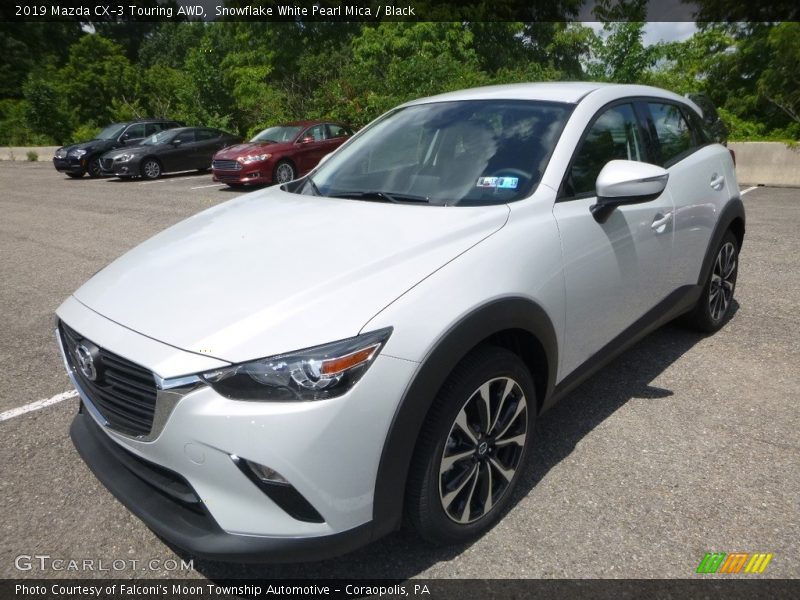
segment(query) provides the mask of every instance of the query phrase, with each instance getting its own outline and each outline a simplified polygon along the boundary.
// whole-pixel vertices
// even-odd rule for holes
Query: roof
[[[663,89],[649,86],[592,82],[539,82],[537,83],[524,83],[481,87],[457,91],[411,101],[407,105],[421,104],[433,102],[468,100],[510,99],[561,102],[576,104],[594,92],[604,90],[607,94],[613,92],[620,97],[631,96],[653,96],[674,99],[695,106],[690,100]]]

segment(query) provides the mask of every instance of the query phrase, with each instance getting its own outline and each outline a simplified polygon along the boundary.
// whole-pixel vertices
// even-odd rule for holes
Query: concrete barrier
[[[6,147],[0,147],[0,160],[13,161],[28,161],[28,152],[32,152],[36,153],[38,161],[51,161],[55,152],[59,146],[29,147]]]
[[[736,153],[737,167],[737,177],[740,184],[755,185],[800,187],[800,147],[790,147],[780,142],[730,142],[729,147]],[[46,146],[44,147],[0,147],[0,160],[28,161],[27,152],[36,152],[38,161],[51,161],[57,146]]]
[[[790,147],[780,142],[732,142],[727,145],[736,153],[737,177],[739,184],[752,185],[800,187],[800,147]]]

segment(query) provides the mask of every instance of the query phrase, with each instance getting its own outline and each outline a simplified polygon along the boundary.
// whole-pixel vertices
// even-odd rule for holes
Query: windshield
[[[434,205],[473,206],[511,202],[528,196],[539,182],[556,142],[573,107],[564,103],[506,100],[474,100],[424,104],[398,109],[372,125],[324,163],[302,189],[301,193],[384,201],[423,202]]]
[[[166,130],[150,136],[144,140],[141,144],[146,146],[157,145],[168,143],[176,136],[176,131]]]
[[[275,126],[264,130],[250,140],[252,142],[266,142],[270,141],[275,142],[289,142],[293,140],[301,130],[301,126]]]
[[[113,124],[105,128],[99,133],[95,137],[95,139],[104,140],[117,139],[121,134],[125,128],[125,125]]]

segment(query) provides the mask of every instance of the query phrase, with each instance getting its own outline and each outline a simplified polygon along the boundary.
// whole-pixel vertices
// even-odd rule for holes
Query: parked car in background
[[[489,530],[517,498],[513,491],[534,454],[539,415],[647,333],[683,314],[700,332],[717,332],[735,312],[734,294],[746,220],[731,155],[697,126],[700,108],[684,97],[650,86],[571,82],[510,85],[464,90],[410,102],[380,117],[304,178],[225,202],[168,228],[97,273],[58,308],[57,334],[69,375],[82,400],[70,431],[78,452],[102,483],[161,537],[197,557],[243,561],[314,560],[355,549],[409,522],[426,538],[438,544],[464,543]],[[565,499],[586,483],[561,482]],[[259,151],[270,154],[277,141]]]
[[[221,149],[241,141],[241,138],[218,129],[199,127],[182,127],[161,132],[149,137],[139,145],[111,151],[102,156],[101,165],[104,173],[122,178],[141,177],[148,179],[155,179],[168,172],[195,170],[209,170],[213,154]]]
[[[272,127],[265,129],[247,143],[227,148],[215,155],[212,163],[213,179],[233,187],[248,184],[262,184],[285,183],[305,174],[316,166],[323,157],[337,148],[353,134],[352,128],[340,123],[323,121],[301,121]]]
[[[91,140],[58,148],[53,158],[54,166],[57,171],[62,172],[73,178],[79,178],[88,173],[90,177],[95,178],[101,176],[100,158],[104,153],[117,148],[137,145],[147,137],[162,131],[184,125],[178,121],[161,119],[142,119],[108,125]]]

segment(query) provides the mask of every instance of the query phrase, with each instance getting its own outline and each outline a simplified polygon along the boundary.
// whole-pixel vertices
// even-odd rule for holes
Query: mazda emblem
[[[97,377],[97,370],[92,352],[86,345],[82,344],[77,347],[75,352],[79,369],[84,376],[91,381],[96,381]]]

